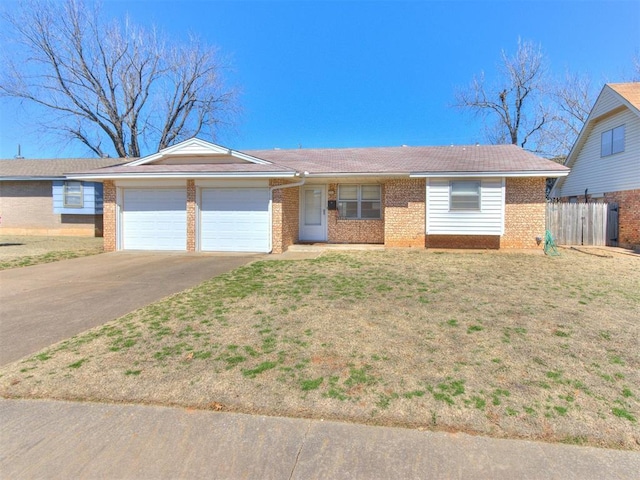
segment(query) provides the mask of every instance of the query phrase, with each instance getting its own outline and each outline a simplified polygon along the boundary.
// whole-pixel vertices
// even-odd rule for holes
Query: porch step
[[[319,252],[331,250],[331,251],[340,250],[383,250],[385,249],[384,245],[378,244],[340,244],[318,243],[313,243],[311,244],[295,244],[288,247],[287,251],[292,252]]]

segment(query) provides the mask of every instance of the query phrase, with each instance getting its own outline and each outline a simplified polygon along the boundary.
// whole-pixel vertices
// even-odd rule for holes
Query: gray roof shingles
[[[127,166],[121,165],[134,159],[79,159],[41,160],[0,160],[0,177],[46,177],[61,176],[66,173],[85,173],[95,175],[118,175],[130,173],[164,174],[177,173],[265,173],[308,172],[312,174],[409,174],[448,172],[456,173],[567,172],[568,168],[552,161],[544,159],[513,145],[492,145],[488,146],[395,147],[348,148],[330,149],[250,150],[243,152],[273,163],[264,165],[247,163],[213,164],[158,164]]]
[[[340,173],[381,173],[462,172],[506,172],[567,171],[566,167],[549,160],[544,159],[513,145],[494,145],[490,146],[400,147],[353,148],[339,149],[258,150],[244,152],[254,156],[302,171],[319,174]]]
[[[26,179],[53,178],[55,177],[64,178],[65,174],[73,173],[116,165],[128,161],[132,159],[109,158],[107,159],[77,159],[0,159],[0,178],[22,178]]]

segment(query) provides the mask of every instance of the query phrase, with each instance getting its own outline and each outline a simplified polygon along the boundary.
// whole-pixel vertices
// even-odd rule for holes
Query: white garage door
[[[269,252],[269,188],[220,188],[218,189],[202,189],[201,194],[201,200],[200,249],[204,251],[256,252]]]
[[[124,250],[186,250],[186,189],[123,189],[122,219],[122,245]]]

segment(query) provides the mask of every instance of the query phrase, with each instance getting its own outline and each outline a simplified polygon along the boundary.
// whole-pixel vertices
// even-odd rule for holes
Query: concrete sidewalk
[[[537,479],[633,479],[640,473],[640,453],[523,441],[491,439],[483,437],[317,421],[143,406],[75,403],[44,401],[0,400],[0,477],[15,479],[45,478],[158,479],[198,478],[241,479],[408,479],[412,478]]]

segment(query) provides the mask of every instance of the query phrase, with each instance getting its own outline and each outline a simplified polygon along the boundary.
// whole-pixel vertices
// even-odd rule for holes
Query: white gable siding
[[[624,105],[619,95],[613,91],[609,88],[605,88],[602,93],[597,100],[594,106],[590,115],[592,119],[596,119],[602,115],[623,105]]]
[[[583,195],[586,188],[592,194],[636,189],[640,188],[640,118],[629,110],[625,110],[595,123],[573,164],[571,172],[564,182],[558,196],[574,196]],[[602,132],[625,124],[625,148],[623,152],[601,158],[601,136]]]
[[[432,235],[443,234],[466,235],[502,235],[504,231],[504,180],[500,178],[467,179],[481,181],[481,211],[450,211],[450,181],[461,179],[445,178],[437,179],[429,179],[427,183],[427,220],[426,233]]]

